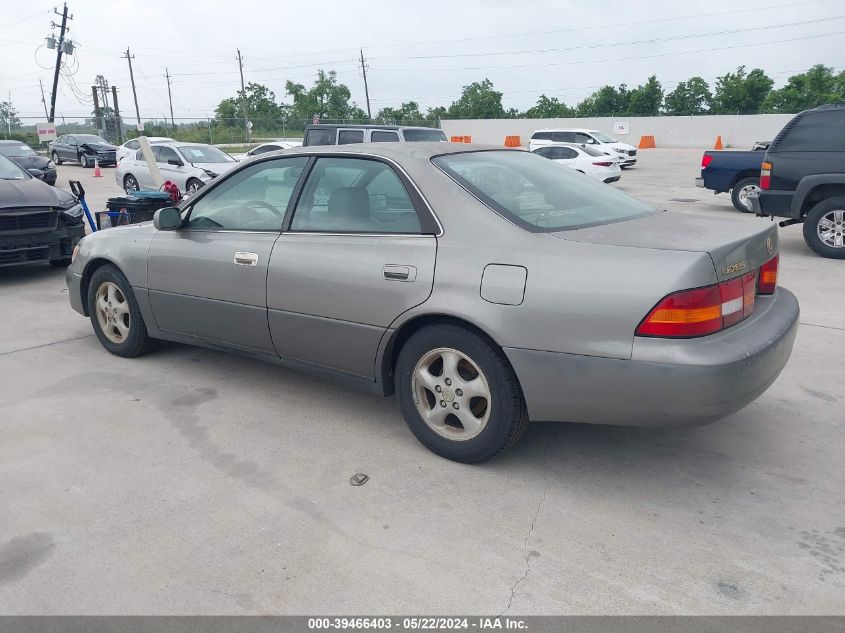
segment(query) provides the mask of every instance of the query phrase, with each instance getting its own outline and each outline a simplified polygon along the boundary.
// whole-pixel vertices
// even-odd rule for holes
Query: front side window
[[[350,144],[363,143],[364,139],[364,130],[340,130],[338,136],[338,145]]]
[[[191,208],[187,224],[189,228],[217,230],[280,231],[283,219],[294,188],[307,162],[308,157],[290,157],[262,162],[246,168],[222,182],[198,200]]]
[[[601,132],[595,131],[597,132],[592,132],[592,136],[596,139],[602,143],[614,143],[619,141]]]
[[[597,141],[593,137],[588,134],[580,132],[576,132],[575,135],[575,142],[583,144],[597,144]]]
[[[575,229],[627,220],[655,213],[652,207],[613,188],[566,170],[531,153],[516,151],[483,151],[442,155],[432,159],[434,163],[493,210],[526,230],[550,232]]]
[[[335,138],[336,128],[314,128],[307,130],[303,145],[310,146],[331,145],[335,145]]]
[[[343,233],[421,233],[420,222],[409,195],[396,173],[387,165],[378,161],[353,158],[328,158],[318,158],[306,182],[294,213],[290,230],[301,231]]]
[[[371,133],[371,142],[399,142],[399,137],[397,132],[389,131],[384,131],[376,130]]]
[[[169,147],[162,146],[158,148],[157,163],[168,164],[170,160],[181,162],[175,150]]]

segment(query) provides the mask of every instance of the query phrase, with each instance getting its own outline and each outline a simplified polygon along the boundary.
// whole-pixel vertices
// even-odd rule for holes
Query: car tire
[[[83,155],[79,158],[80,165],[84,168],[89,168],[89,164],[87,156]]]
[[[413,334],[402,346],[396,364],[395,385],[401,411],[406,424],[421,443],[441,457],[464,463],[477,463],[491,458],[515,444],[527,428],[528,417],[520,385],[504,353],[484,336],[469,328],[450,323],[440,323],[427,326]]]
[[[754,211],[750,204],[746,206],[746,202],[748,193],[755,191],[759,192],[759,177],[749,177],[737,181],[731,190],[731,201],[735,209],[744,213],[750,213]]]
[[[803,230],[805,241],[810,248],[822,257],[836,259],[845,259],[845,196],[837,196],[823,200],[812,207],[804,220]]]
[[[49,259],[49,263],[52,267],[59,268],[67,268],[72,262],[70,257],[63,258],[50,260]]]
[[[154,340],[149,337],[138,303],[131,286],[122,272],[112,265],[106,265],[97,269],[91,277],[87,291],[87,301],[89,316],[97,338],[106,350],[118,356],[129,358],[138,356],[148,352],[154,346]]]
[[[190,178],[186,183],[186,187],[185,194],[186,197],[195,195],[204,185],[204,183],[198,179],[194,178]]]
[[[123,188],[125,193],[130,196],[132,192],[140,191],[140,187],[138,183],[136,178],[131,174],[125,174],[123,182]]]
[[[55,152],[52,152],[52,158],[53,162],[57,165],[61,165],[62,161],[59,156],[57,152],[53,151]]]

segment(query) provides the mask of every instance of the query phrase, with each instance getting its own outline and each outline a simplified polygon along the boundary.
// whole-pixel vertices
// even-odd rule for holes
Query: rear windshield
[[[403,129],[403,135],[406,142],[446,142],[447,140],[444,131],[437,129]]]
[[[531,231],[556,231],[576,229],[627,220],[655,213],[652,207],[607,185],[583,176],[575,171],[535,154],[521,151],[482,151],[438,156],[433,159],[434,163],[493,210],[521,227]]]

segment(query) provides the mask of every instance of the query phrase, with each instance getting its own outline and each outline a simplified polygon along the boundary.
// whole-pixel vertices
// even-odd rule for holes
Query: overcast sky
[[[165,67],[171,72],[175,118],[211,117],[217,104],[240,88],[235,49],[242,49],[245,80],[266,84],[284,101],[286,79],[310,85],[318,68],[337,70],[339,80],[350,87],[354,100],[365,110],[363,82],[357,57],[362,46],[369,65],[368,74],[373,115],[382,107],[413,99],[423,106],[450,105],[465,84],[488,77],[503,94],[504,107],[526,109],[543,93],[573,105],[601,85],[625,83],[634,87],[655,73],[668,91],[687,77],[698,74],[712,84],[717,76],[742,65],[762,67],[781,86],[788,76],[819,62],[841,70],[845,59],[845,3],[840,0],[712,0],[705,2],[610,0],[432,0],[412,3],[362,0],[281,1],[71,0],[70,37],[78,47],[67,65],[72,78],[60,80],[56,111],[67,116],[91,116],[90,87],[99,73],[118,88],[122,116],[134,121],[128,66],[121,52],[131,48],[142,119],[161,118],[168,112]],[[0,28],[0,101],[9,98],[22,115],[45,118],[38,81],[43,80],[48,104],[56,52],[42,46],[54,19],[52,2],[4,0]],[[83,102],[76,95],[68,81],[76,83]]]

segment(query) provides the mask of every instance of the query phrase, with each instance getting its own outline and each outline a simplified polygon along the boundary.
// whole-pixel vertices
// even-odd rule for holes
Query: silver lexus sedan
[[[706,423],[737,411],[763,393],[779,375],[791,353],[800,311],[795,296],[777,285],[778,237],[774,223],[690,216],[659,211],[608,186],[528,152],[468,145],[379,143],[290,149],[249,160],[204,188],[179,209],[160,209],[152,223],[109,229],[84,237],[66,274],[71,306],[89,319],[100,342],[110,352],[127,358],[145,353],[160,339],[224,349],[306,370],[321,372],[385,395],[396,393],[403,417],[415,436],[438,455],[465,463],[485,460],[516,443],[530,420],[652,426]]]

